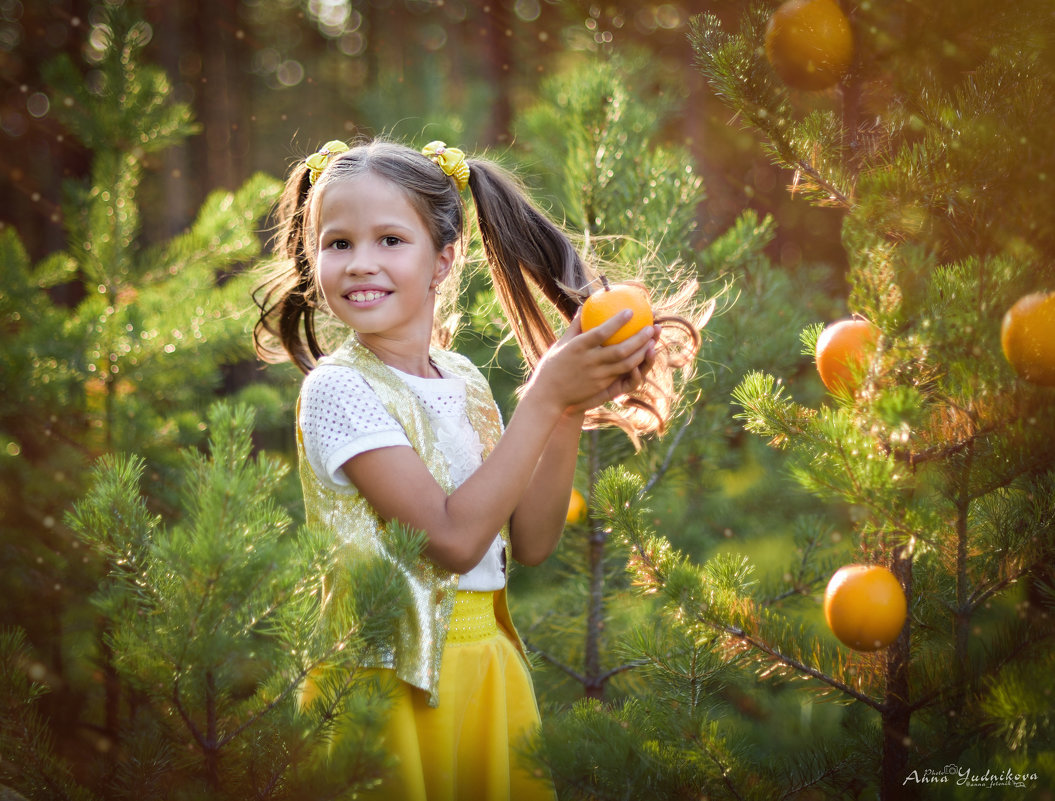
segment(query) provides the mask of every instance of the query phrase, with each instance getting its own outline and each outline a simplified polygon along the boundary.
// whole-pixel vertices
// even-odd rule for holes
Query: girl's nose
[[[376,260],[370,257],[367,253],[355,252],[348,257],[345,267],[346,273],[352,275],[366,275],[375,274],[378,269]]]

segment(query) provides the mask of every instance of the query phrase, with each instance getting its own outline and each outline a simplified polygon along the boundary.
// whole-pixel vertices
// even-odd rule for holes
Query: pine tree
[[[542,196],[558,204],[566,226],[580,236],[590,259],[602,265],[612,283],[626,277],[641,278],[657,298],[674,293],[685,276],[676,274],[695,226],[695,210],[703,190],[684,148],[662,142],[661,126],[671,113],[678,94],[648,70],[640,57],[631,64],[614,59],[573,69],[544,83],[539,103],[523,115],[518,127],[525,170],[537,163],[550,164],[543,177]],[[549,597],[545,608],[525,628],[530,648],[579,686],[577,691],[591,697],[602,697],[610,680],[633,666],[612,659],[611,647],[628,621],[622,563],[609,544],[603,521],[588,516],[580,525],[568,526],[557,558],[560,601]],[[588,500],[602,467],[631,457],[635,449],[620,431],[592,431],[585,433],[578,484]],[[647,104],[634,102],[635,89],[625,79],[634,73],[638,91],[656,90],[658,101]],[[560,126],[568,135],[554,138],[549,133]],[[575,288],[596,292],[601,286]]]
[[[280,188],[275,180],[258,175],[236,191],[214,191],[186,231],[165,242],[149,243],[141,229],[139,198],[161,151],[196,132],[187,105],[174,102],[164,73],[142,63],[142,51],[152,35],[151,28],[118,5],[99,7],[88,70],[63,57],[48,66],[45,76],[65,141],[76,140],[93,154],[89,178],[68,181],[61,209],[69,247],[31,265],[15,230],[0,230],[0,317],[5,335],[0,367],[5,392],[0,404],[0,473],[1,623],[24,629],[42,684],[54,689],[34,704],[53,728],[59,752],[73,755],[73,763],[105,761],[117,751],[128,697],[115,670],[103,619],[81,600],[92,592],[104,566],[65,525],[64,512],[85,491],[89,465],[104,454],[137,452],[144,457],[143,478],[153,511],[176,517],[179,498],[173,494],[179,448],[202,442],[209,397],[222,390],[224,367],[251,355],[247,330],[248,284],[240,269],[260,253],[258,227]],[[266,385],[254,393],[268,401]]]
[[[551,198],[571,229],[586,232],[583,241],[616,277],[642,271],[649,286],[660,295],[687,277],[694,277],[722,303],[721,316],[704,331],[709,339],[684,405],[664,438],[646,441],[638,454],[619,431],[589,432],[584,438],[577,484],[590,499],[590,512],[584,523],[569,525],[553,564],[515,574],[517,617],[526,640],[549,669],[536,674],[541,702],[564,711],[544,716],[545,734],[537,752],[555,776],[562,796],[603,797],[623,797],[627,787],[646,798],[656,791],[650,759],[630,768],[624,745],[637,736],[646,705],[642,671],[649,665],[643,650],[626,646],[638,636],[634,629],[659,614],[659,606],[636,596],[624,569],[630,551],[605,499],[613,475],[636,484],[626,503],[636,504],[642,492],[659,498],[673,538],[692,551],[752,531],[769,532],[782,515],[781,508],[758,508],[780,497],[789,507],[812,511],[813,503],[797,503],[778,482],[757,479],[776,458],[741,446],[731,423],[730,395],[738,375],[760,363],[792,371],[799,361],[799,329],[832,305],[817,288],[831,283],[830,270],[809,268],[794,276],[774,270],[765,253],[775,235],[773,221],[748,210],[725,234],[710,242],[700,242],[695,216],[704,190],[686,149],[663,139],[664,122],[677,112],[680,93],[641,60],[614,58],[572,69],[544,85],[542,103],[526,115],[518,132],[524,173],[533,174],[533,165],[546,164],[543,197]],[[596,763],[611,766],[614,777],[605,791],[585,775]],[[582,698],[602,699],[625,717],[612,721],[605,705],[576,702]],[[566,141],[547,135],[559,121],[570,133]],[[758,319],[773,319],[764,330]]]
[[[651,526],[637,477],[611,472],[599,497],[613,529],[630,543],[633,581],[647,594],[662,599],[664,627],[644,628],[628,650],[639,653],[647,689],[622,708],[581,707],[582,738],[608,757],[589,772],[567,767],[586,797],[727,798],[878,797],[887,799],[971,797],[984,786],[997,797],[1018,798],[1042,792],[1055,776],[1051,694],[1055,532],[1055,416],[1052,389],[1015,373],[1001,351],[1001,319],[1022,295],[1055,291],[1051,221],[1053,32],[1050,11],[1045,4],[936,3],[846,3],[856,54],[851,70],[829,91],[802,91],[784,84],[766,58],[766,29],[776,4],[753,4],[735,33],[710,14],[695,19],[692,38],[700,66],[715,90],[759,136],[775,163],[789,171],[792,192],[803,201],[842,209],[849,291],[844,308],[878,327],[878,344],[855,373],[856,392],[843,387],[819,398],[804,390],[796,400],[780,373],[749,372],[734,391],[741,421],[788,455],[791,474],[806,492],[844,512],[843,541],[834,545],[822,527],[805,520],[798,564],[787,568],[782,591],[745,557],[719,553],[699,564]],[[717,687],[751,673],[845,704],[838,737],[805,737],[784,756],[745,750]],[[890,567],[908,599],[909,615],[896,642],[875,652],[850,649],[833,638],[807,600],[818,600],[833,568],[849,561]],[[812,357],[828,317],[802,327],[803,356]],[[615,747],[597,734],[626,730]],[[1041,354],[1055,331],[1040,329]]]
[[[209,414],[210,453],[184,449],[180,494],[184,511],[177,523],[166,526],[140,493],[144,463],[141,457],[105,457],[93,468],[94,485],[70,515],[69,525],[110,567],[93,600],[107,622],[108,642],[116,670],[130,696],[128,713],[122,721],[121,756],[104,785],[107,797],[214,798],[218,799],[343,798],[380,781],[385,763],[378,742],[387,698],[360,667],[365,653],[385,639],[406,612],[410,596],[402,577],[382,564],[343,559],[341,546],[324,531],[291,531],[291,518],[275,499],[274,488],[289,467],[276,457],[252,457],[252,411],[219,403]],[[325,619],[320,617],[323,582],[337,570],[350,572],[349,591],[327,606]],[[308,674],[319,677],[320,696],[300,711],[297,694]],[[423,537],[406,532],[392,544],[412,555],[422,548]]]

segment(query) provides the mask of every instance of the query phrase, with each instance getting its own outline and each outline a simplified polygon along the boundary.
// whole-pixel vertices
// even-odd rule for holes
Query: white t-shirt
[[[341,468],[352,457],[372,449],[410,444],[405,433],[361,375],[350,367],[330,364],[317,367],[305,378],[301,393],[299,421],[308,462],[323,483],[337,492],[353,493],[357,491]],[[437,447],[447,462],[452,482],[459,487],[482,463],[482,444],[466,413],[466,385],[462,378],[427,379],[392,370],[421,399],[436,437]],[[505,586],[504,547],[499,534],[479,563],[459,579],[459,590],[496,591]]]

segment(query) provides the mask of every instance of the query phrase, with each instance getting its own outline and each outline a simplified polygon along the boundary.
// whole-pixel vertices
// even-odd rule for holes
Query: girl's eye
[[[382,238],[382,242],[385,246],[392,247],[398,245],[403,241],[398,237],[393,235],[389,235]]]
[[[338,250],[344,250],[348,248],[349,244],[347,240],[343,239],[337,239],[331,242],[331,247]]]

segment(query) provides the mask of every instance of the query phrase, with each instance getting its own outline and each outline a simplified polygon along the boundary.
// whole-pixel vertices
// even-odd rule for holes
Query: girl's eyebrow
[[[393,219],[392,221],[383,221],[372,226],[373,232],[377,232],[395,230],[405,233],[412,233],[412,227]],[[344,233],[347,229],[343,222],[339,220],[334,220],[333,222],[320,229],[320,235],[324,235],[336,233]]]

